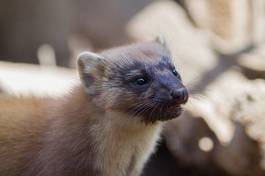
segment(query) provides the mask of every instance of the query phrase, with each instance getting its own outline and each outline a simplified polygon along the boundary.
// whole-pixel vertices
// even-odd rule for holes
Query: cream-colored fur
[[[157,122],[153,124],[146,125],[138,120],[140,118],[132,117],[127,117],[128,115],[122,113],[110,111],[106,113],[106,117],[101,119],[106,122],[100,122],[91,126],[90,132],[94,137],[96,143],[97,149],[99,155],[95,161],[95,165],[101,170],[103,170],[104,176],[136,176],[140,175],[142,169],[149,156],[153,152],[161,130],[161,122]],[[109,166],[105,168],[104,166]]]

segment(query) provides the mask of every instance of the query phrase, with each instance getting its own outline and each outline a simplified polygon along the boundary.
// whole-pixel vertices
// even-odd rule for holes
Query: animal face
[[[152,42],[153,43],[146,43],[136,44],[124,47],[113,49],[102,53],[101,57],[103,57],[104,61],[93,67],[97,67],[95,73],[84,75],[83,78],[89,78],[94,87],[94,88],[89,91],[94,93],[94,98],[99,105],[107,109],[116,110],[130,114],[131,118],[140,117],[142,121],[147,123],[159,120],[167,120],[179,116],[182,110],[181,105],[186,103],[188,99],[188,92],[183,84],[180,76],[171,60],[171,56],[168,50],[160,44]]]

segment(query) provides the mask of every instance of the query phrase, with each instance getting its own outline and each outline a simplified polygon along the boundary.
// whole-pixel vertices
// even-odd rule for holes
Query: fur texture
[[[177,117],[181,111],[181,105],[187,101],[187,92],[174,68],[169,51],[162,45],[153,42],[132,45],[104,51],[100,55],[88,53],[80,55],[78,62],[78,69],[82,83],[74,88],[71,93],[63,97],[56,99],[47,98],[41,99],[26,97],[0,97],[0,175],[7,176],[113,176],[139,176],[148,158],[153,151],[161,130],[162,121]]]

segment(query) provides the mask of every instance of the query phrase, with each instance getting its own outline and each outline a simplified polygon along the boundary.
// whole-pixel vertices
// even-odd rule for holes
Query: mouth
[[[169,106],[161,105],[159,106],[151,107],[147,108],[145,107],[141,107],[141,109],[137,109],[136,111],[142,113],[137,114],[141,117],[141,121],[142,121],[145,123],[153,123],[157,121],[165,121],[173,119],[179,117],[183,111],[183,107],[182,109],[181,105],[171,105]]]
[[[170,120],[176,118],[181,115],[181,114],[183,111],[182,107],[180,105],[177,105],[173,106],[163,107],[161,112],[157,114],[157,117],[154,117],[158,120],[163,121]]]

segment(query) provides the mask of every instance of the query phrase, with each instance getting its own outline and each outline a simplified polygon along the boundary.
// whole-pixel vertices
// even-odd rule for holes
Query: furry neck
[[[111,110],[103,110],[93,104],[82,90],[79,87],[78,93],[73,93],[71,100],[66,103],[67,106],[63,108],[64,117],[67,117],[67,121],[63,122],[67,124],[60,126],[63,127],[67,137],[74,147],[79,145],[79,149],[74,150],[80,150],[85,149],[92,150],[87,152],[90,158],[89,159],[93,161],[93,165],[87,167],[93,170],[100,170],[104,176],[121,176],[128,175],[131,173],[140,172],[145,162],[153,151],[157,140],[158,140],[161,129],[161,122],[157,122],[152,124],[146,124],[140,121],[140,118],[136,117],[132,117],[124,113]],[[81,143],[84,146],[80,146]],[[86,154],[84,157],[88,157]]]

